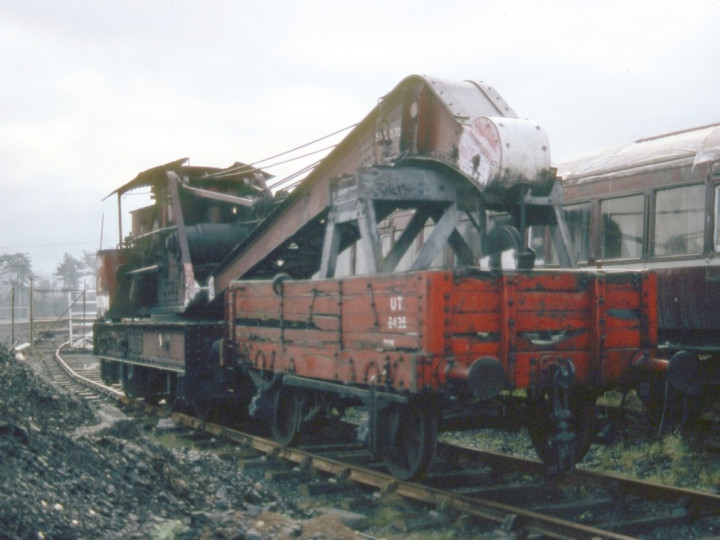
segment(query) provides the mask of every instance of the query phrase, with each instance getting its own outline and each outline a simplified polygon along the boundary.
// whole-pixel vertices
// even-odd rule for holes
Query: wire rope
[[[233,167],[208,176],[211,177],[221,177],[233,174],[250,171],[257,166],[268,161],[282,157],[313,145],[344,132],[357,126],[359,124],[355,123],[308,142],[279,153],[253,162],[249,164],[244,164],[237,167]],[[337,145],[332,145],[327,147],[285,160],[265,166],[265,168],[269,168],[284,164],[325,151],[330,150]]]

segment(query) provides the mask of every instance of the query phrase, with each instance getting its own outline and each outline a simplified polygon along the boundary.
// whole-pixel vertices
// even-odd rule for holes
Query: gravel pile
[[[327,517],[308,519],[287,494],[277,492],[275,487],[244,475],[236,462],[219,458],[214,453],[181,448],[171,450],[154,442],[141,421],[129,417],[107,404],[94,410],[85,400],[57,389],[36,371],[38,362],[14,360],[4,350],[0,357],[0,538],[63,538],[153,538],[157,539],[224,538],[352,538],[354,534],[338,522],[329,523]]]

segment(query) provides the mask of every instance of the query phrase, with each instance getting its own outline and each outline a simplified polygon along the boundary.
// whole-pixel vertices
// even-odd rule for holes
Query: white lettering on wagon
[[[387,321],[387,326],[388,330],[403,330],[407,329],[407,317],[404,315],[389,315]],[[390,296],[390,310],[393,312],[399,312],[403,311],[403,296]]]
[[[402,330],[407,329],[407,320],[405,316],[388,316],[387,326],[389,330]]]

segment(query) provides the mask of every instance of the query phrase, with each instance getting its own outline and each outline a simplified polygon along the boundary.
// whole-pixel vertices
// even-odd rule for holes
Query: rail
[[[409,499],[447,508],[451,508],[480,518],[500,523],[506,522],[509,516],[513,516],[514,526],[553,538],[598,539],[596,538],[626,540],[632,537],[615,533],[541,514],[520,508],[487,500],[481,500],[430,487],[419,483],[399,481],[388,474],[331,459],[297,448],[283,447],[274,441],[228,428],[219,424],[205,422],[194,417],[179,413],[173,413],[172,417],[183,424],[227,439],[249,448],[302,465],[311,467],[318,471],[371,487]]]
[[[61,349],[72,343],[68,341],[61,344],[55,351],[54,356],[56,361],[66,373],[70,377],[80,382],[85,386],[104,394],[110,396],[123,402],[128,404],[129,400],[124,393],[115,389],[82,376],[69,367],[60,354]]]

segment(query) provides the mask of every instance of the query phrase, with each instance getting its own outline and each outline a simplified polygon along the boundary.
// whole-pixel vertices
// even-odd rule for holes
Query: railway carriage
[[[682,423],[707,406],[720,382],[720,213],[720,123],[642,139],[630,144],[557,164],[564,190],[564,213],[571,232],[574,255],[580,267],[614,269],[649,269],[658,276],[658,339],[660,356],[666,363],[667,373],[660,379],[656,396],[646,396],[657,402],[660,411],[667,407],[663,385],[667,381],[675,395],[675,420]],[[541,226],[533,232],[534,248],[550,267],[558,262]]]

